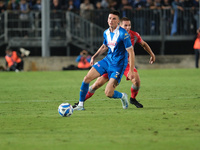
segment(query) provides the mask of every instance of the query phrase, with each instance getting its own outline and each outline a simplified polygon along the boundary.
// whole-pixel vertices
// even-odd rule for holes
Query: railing
[[[67,12],[66,14],[67,26],[67,34],[71,39],[72,40],[77,41],[83,43],[85,43],[86,46],[89,46],[90,52],[94,53],[94,52],[103,42],[103,33],[104,29],[87,20],[83,18],[78,15],[71,12]]]
[[[171,9],[161,10],[149,10],[149,9],[125,11],[121,12],[122,16],[126,16],[131,19],[132,25],[132,29],[140,33],[143,39],[149,41],[162,41],[161,51],[161,55],[164,48],[165,41],[170,40],[190,40],[194,38],[198,25],[198,10],[188,9],[187,8],[183,11],[175,10]],[[108,10],[102,10],[100,11],[96,10],[90,11],[88,18],[84,18],[72,12],[65,12],[61,11],[55,13],[51,11],[50,18],[50,34],[52,42],[50,44],[54,46],[65,46],[69,43],[73,44],[81,48],[88,48],[92,53],[102,44],[103,40],[103,32],[108,26],[107,24]],[[18,46],[22,45],[27,44],[27,46],[41,46],[41,12],[35,12],[33,11],[27,14],[22,14],[19,12],[12,12],[6,11],[0,15],[0,44],[5,43]]]

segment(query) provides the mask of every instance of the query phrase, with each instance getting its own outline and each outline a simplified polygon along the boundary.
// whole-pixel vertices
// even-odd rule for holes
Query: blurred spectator
[[[134,29],[135,31],[141,33],[139,34],[144,35],[145,29],[144,27],[145,23],[145,17],[143,11],[140,10],[144,9],[144,4],[142,0],[135,0],[134,4],[133,2],[134,11],[135,9],[134,14],[134,19],[133,17],[134,24],[133,22]]]
[[[20,9],[20,13],[21,11],[20,18],[22,20],[27,20],[29,18],[28,14],[30,10],[29,7],[29,5],[26,0],[20,0],[20,5],[19,3],[20,7],[19,5]]]
[[[200,27],[199,20],[200,13],[199,6],[199,0],[194,0],[193,3],[193,4],[194,18],[196,22],[196,27],[195,25],[196,29],[199,27]]]
[[[170,35],[172,21],[171,12],[171,7],[172,9],[170,2],[170,0],[164,0],[161,6],[161,7],[163,10],[163,20],[166,22],[164,22],[166,34],[169,35]]]
[[[144,7],[150,9],[152,9],[154,6],[153,0],[146,0],[146,3],[144,3]]]
[[[163,2],[161,4],[161,8],[164,9],[171,9],[172,8],[170,2],[170,0],[163,0]]]
[[[194,18],[196,22],[196,30],[199,26],[200,28],[199,20],[200,22],[199,18],[200,14],[199,5],[199,0],[194,0],[193,3],[194,17]]]
[[[91,67],[90,64],[91,56],[87,54],[89,53],[85,50],[84,50],[82,51],[81,51],[79,56],[77,57],[76,62],[78,62],[78,68],[81,69],[89,69]]]
[[[118,10],[119,9],[120,1],[121,0],[107,0],[109,4],[109,9],[114,10]]]
[[[105,11],[102,11],[103,9],[101,5],[101,2],[97,2],[96,4],[96,8],[94,12],[93,12],[95,17],[94,20],[95,24],[96,24],[104,28],[107,28],[107,25],[104,23],[108,20],[107,19],[105,16]]]
[[[159,35],[160,33],[160,21],[161,17],[160,19],[161,7],[161,0],[154,0],[154,6],[152,7],[153,11],[153,22],[151,24],[151,31],[152,29],[151,33],[154,35]]]
[[[8,3],[7,9],[10,10],[15,11],[19,10],[19,3],[15,0],[10,0]]]
[[[190,33],[194,33],[197,31],[195,30],[194,29],[194,25],[193,12],[191,11],[193,6],[193,1],[189,0],[181,0],[183,4],[184,10],[183,19],[184,25],[183,23],[184,27],[183,26],[184,33],[185,35],[189,35]]]
[[[121,0],[121,5],[119,7],[120,11],[122,15],[122,17],[126,17],[130,18],[129,12],[131,15],[131,10],[134,8],[130,5],[132,4],[127,1],[129,0]]]
[[[146,35],[149,35],[154,33],[155,31],[155,26],[151,26],[156,24],[155,23],[155,22],[152,17],[153,15],[153,11],[151,10],[155,7],[154,6],[153,0],[146,0],[145,4],[144,2],[145,14],[145,31],[144,31]]]
[[[155,9],[161,9],[162,3],[161,5],[161,0],[154,0],[154,5]]]
[[[80,8],[81,1],[79,0],[73,0],[74,6],[76,10],[79,10]]]
[[[197,31],[197,36],[195,40],[193,48],[194,48],[195,52],[195,67],[198,68],[199,68],[199,62],[200,48],[200,27]]]
[[[102,10],[102,7],[101,2],[97,2],[96,5],[95,5],[97,10]]]
[[[108,9],[109,5],[108,1],[106,0],[102,0],[101,3],[102,8],[104,9]]]
[[[51,26],[52,30],[51,32],[51,36],[54,36],[59,37],[61,33],[60,28],[61,30],[61,4],[59,0],[53,0],[51,7],[52,12],[51,15],[52,20],[51,22]]]
[[[92,14],[91,10],[94,10],[94,7],[92,3],[91,4],[89,0],[84,0],[82,4],[81,2],[80,9],[80,16],[81,16],[86,19],[89,20],[91,19],[91,14]]]
[[[41,0],[37,0],[36,2],[37,3],[33,5],[33,10],[40,11],[41,11],[42,7],[41,4]]]
[[[20,17],[19,15],[20,20],[19,25],[20,23],[19,27],[23,29],[21,33],[23,35],[21,36],[27,37],[28,35],[28,33],[32,32],[29,30],[30,26],[33,30],[34,29],[33,18],[31,10],[30,12],[29,3],[28,4],[27,0],[20,0],[19,6],[20,12]]]
[[[28,56],[30,53],[31,52],[22,48],[20,49],[21,53],[11,50],[13,49],[7,48],[5,52],[6,54],[5,58],[6,62],[6,69],[9,71],[14,71],[18,72],[19,71],[23,71],[24,63],[22,58],[25,56]]]
[[[4,31],[4,15],[1,15],[0,18],[1,22],[0,20],[1,29],[0,27],[0,33],[3,33]],[[3,11],[6,11],[6,7],[4,1],[1,0],[0,3],[0,14],[5,12]]]
[[[144,2],[141,0],[135,0],[133,4],[133,7],[138,10],[142,9],[144,6]]]
[[[179,1],[180,0],[174,0],[172,3],[172,7],[174,11],[173,23],[172,26],[171,35],[180,34],[180,28],[183,24],[183,20],[181,16],[180,17],[180,12],[183,12],[184,10],[183,6],[182,5]]]
[[[67,9],[69,11],[75,11],[74,3],[73,0],[68,0]]]
[[[3,0],[1,0],[0,3],[0,13],[3,13],[6,9],[6,8],[5,4]]]

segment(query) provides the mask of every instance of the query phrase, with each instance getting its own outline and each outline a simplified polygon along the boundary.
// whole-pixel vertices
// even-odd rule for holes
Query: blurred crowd
[[[72,11],[78,14],[84,18],[93,22],[104,28],[107,27],[105,14],[105,10],[110,10],[112,9],[119,10],[123,18],[124,17],[128,17],[134,22],[134,26],[141,35],[147,34],[148,35],[159,35],[161,31],[160,30],[160,14],[165,19],[166,33],[173,35],[184,33],[186,35],[193,34],[199,26],[199,13],[200,15],[199,6],[199,0],[50,0],[51,10],[54,13],[50,15],[52,19],[57,20],[51,23],[51,27],[58,31],[50,33],[53,35],[57,34],[60,35],[59,30],[63,26],[61,22],[65,17],[59,12],[68,11]],[[42,7],[41,6],[42,0],[0,0],[0,13],[2,13],[6,10],[12,11],[16,11],[20,12],[19,19],[23,21],[28,20],[27,26],[31,26],[32,30],[35,28],[32,22],[33,22],[34,18],[40,18],[40,15],[35,15],[31,12],[41,11]],[[162,11],[167,13],[159,13]],[[27,36],[27,33],[22,34]],[[144,10],[151,10],[148,12]],[[22,23],[23,26],[26,23]],[[16,26],[15,24],[12,26]]]
[[[141,9],[145,8],[156,9],[167,9],[176,7],[183,10],[186,7],[192,8],[199,7],[199,1],[197,0],[51,0],[51,9],[60,10],[68,10],[72,11],[77,10],[82,10],[82,9],[86,10],[99,9],[114,9],[118,10],[131,9]],[[0,0],[0,12],[4,12],[6,10],[18,10],[22,11],[37,10],[41,10],[41,1],[43,0]]]

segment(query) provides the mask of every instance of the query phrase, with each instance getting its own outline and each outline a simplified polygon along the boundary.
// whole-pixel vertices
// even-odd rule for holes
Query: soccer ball
[[[73,108],[71,104],[67,103],[62,103],[58,108],[58,113],[63,117],[68,117],[72,115],[73,113]]]

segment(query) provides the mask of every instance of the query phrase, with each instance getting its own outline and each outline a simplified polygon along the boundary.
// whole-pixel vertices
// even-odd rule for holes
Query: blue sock
[[[85,83],[83,80],[80,90],[80,97],[79,101],[82,102],[84,102],[85,98],[89,88],[89,83]]]
[[[112,97],[113,98],[122,98],[122,93],[118,92],[119,91],[114,91],[114,93]]]

